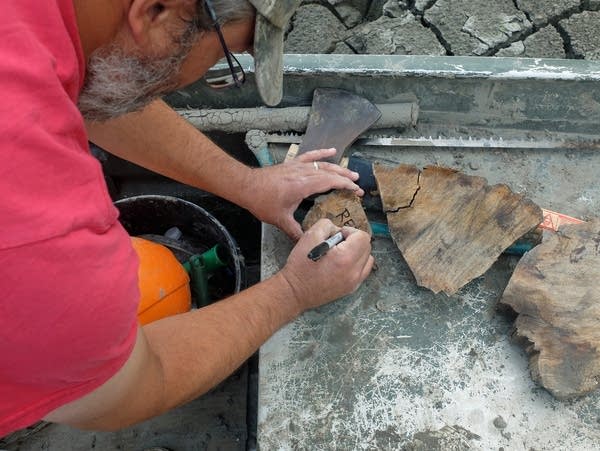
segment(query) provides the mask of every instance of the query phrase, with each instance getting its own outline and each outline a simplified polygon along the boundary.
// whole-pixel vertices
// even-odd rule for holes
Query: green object
[[[190,284],[193,298],[196,301],[197,307],[204,307],[210,303],[210,297],[208,291],[208,282],[211,275],[219,269],[227,266],[222,257],[222,247],[217,244],[206,252],[194,255],[186,262],[183,265],[190,278]]]

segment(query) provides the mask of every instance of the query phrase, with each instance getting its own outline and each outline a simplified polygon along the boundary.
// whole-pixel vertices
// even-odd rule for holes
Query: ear
[[[180,12],[182,2],[177,0],[132,0],[129,9],[127,16],[129,26],[133,38],[138,45],[143,46],[148,45],[152,38],[157,32],[162,35],[168,28],[170,23]]]

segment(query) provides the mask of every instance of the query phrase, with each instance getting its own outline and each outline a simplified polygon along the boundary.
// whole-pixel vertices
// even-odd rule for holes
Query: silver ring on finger
[[[319,170],[319,166],[317,162],[315,161],[313,161],[313,163],[315,170]]]

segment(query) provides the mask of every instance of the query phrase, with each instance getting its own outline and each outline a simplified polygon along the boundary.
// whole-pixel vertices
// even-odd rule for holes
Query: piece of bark
[[[306,230],[316,223],[320,219],[325,218],[329,219],[336,225],[340,227],[347,226],[353,227],[364,231],[372,235],[372,231],[360,199],[357,195],[350,191],[344,190],[336,190],[329,194],[320,196],[316,199],[314,204],[306,216],[302,224],[303,229]]]
[[[567,399],[587,393],[597,388],[600,380],[600,219],[588,223],[562,226],[557,233],[544,238],[543,242],[528,253],[521,259],[503,294],[501,303],[509,305],[518,313],[513,337],[528,344],[527,349],[530,356],[530,367],[532,378],[559,399]]]
[[[411,269],[419,285],[431,289],[434,293],[442,292],[453,294],[470,281],[483,274],[512,243],[538,225],[542,219],[542,211],[537,205],[503,185],[489,186],[484,178],[468,176],[451,169],[440,167],[427,167],[421,171],[414,166],[402,165],[395,167],[374,164],[373,169],[392,237]]]

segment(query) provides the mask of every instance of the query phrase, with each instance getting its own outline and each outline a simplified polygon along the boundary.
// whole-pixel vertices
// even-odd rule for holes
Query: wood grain
[[[484,178],[468,176],[451,169],[440,167],[427,167],[421,171],[414,166],[402,165],[395,167],[374,164],[373,169],[392,237],[411,269],[419,285],[430,289],[436,293],[443,292],[453,294],[470,281],[483,274],[512,243],[538,225],[542,219],[541,209],[531,201],[513,192],[505,185],[490,186]]]
[[[361,199],[357,195],[350,191],[344,190],[336,190],[329,194],[317,197],[315,203],[306,216],[302,224],[303,229],[306,230],[320,219],[325,218],[329,219],[336,225],[340,227],[347,226],[353,227],[364,231],[372,235],[372,231],[365,212],[362,206]]]
[[[600,219],[578,225],[567,225],[560,228],[559,232],[545,237],[544,241],[521,259],[500,301],[513,308],[519,315],[515,323],[514,339],[523,341],[530,356],[530,368],[533,379],[559,399],[571,398],[590,392],[599,386],[600,374]]]

